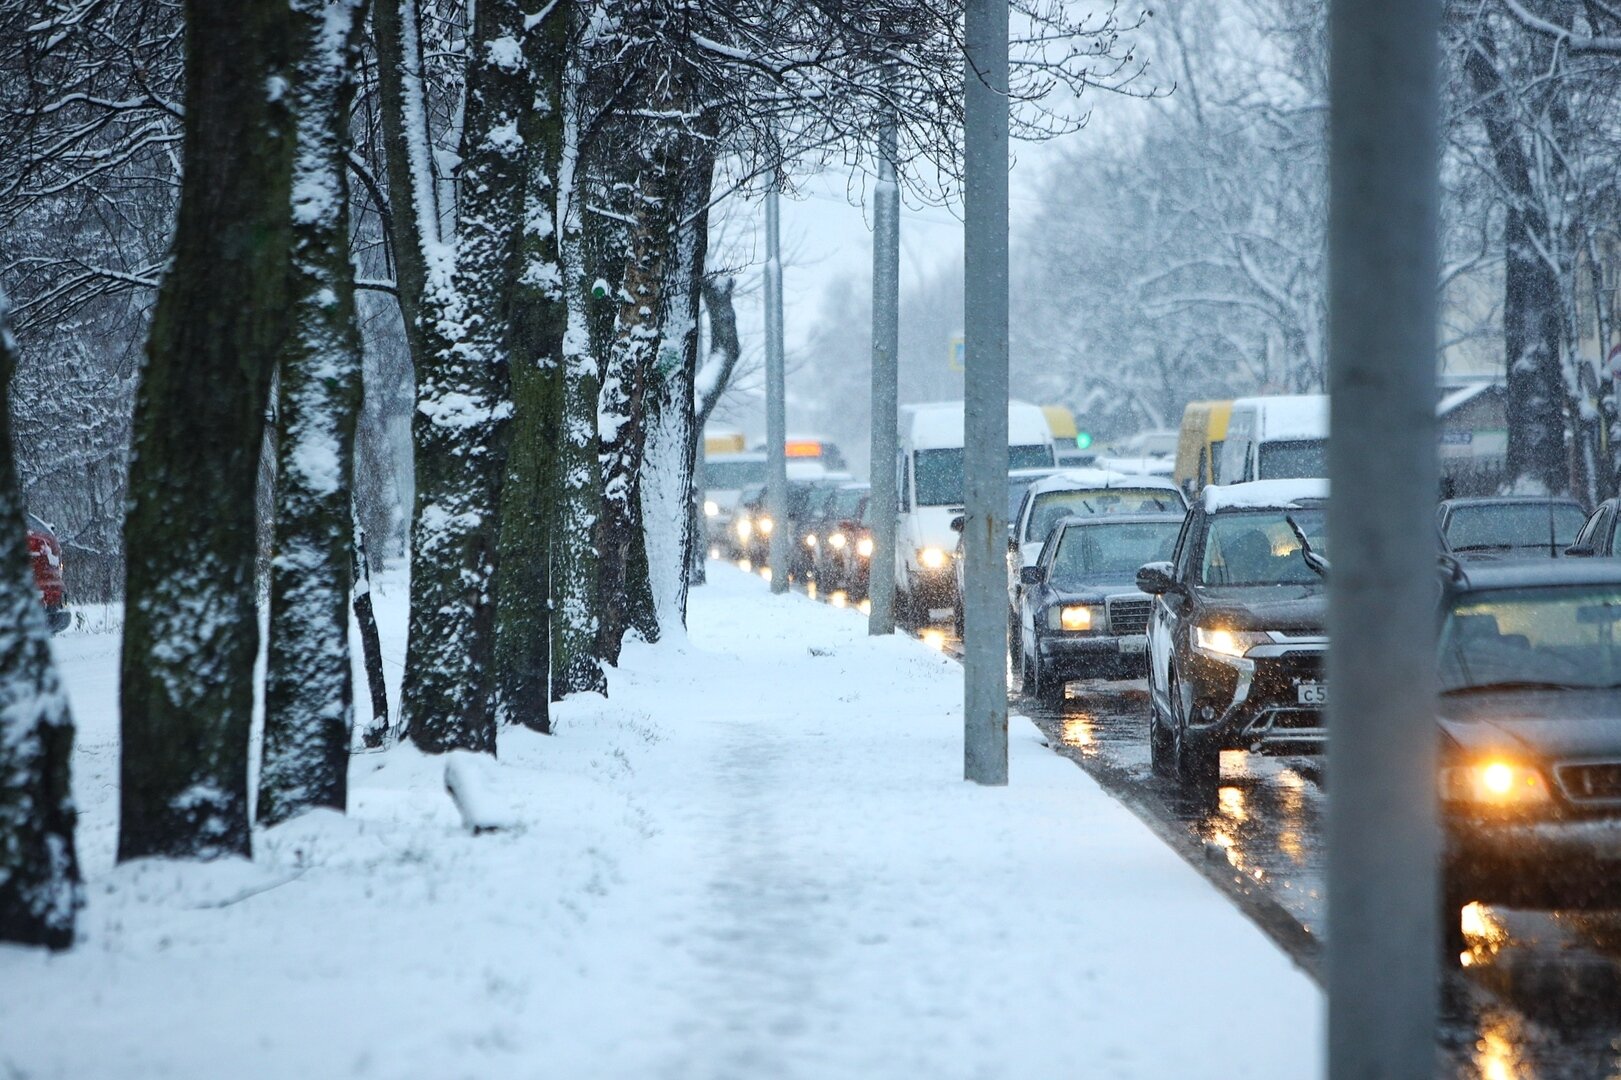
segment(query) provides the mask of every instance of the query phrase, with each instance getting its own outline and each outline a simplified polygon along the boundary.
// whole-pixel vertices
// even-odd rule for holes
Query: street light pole
[[[782,271],[780,245],[778,182],[774,175],[766,199],[766,232],[767,256],[764,276],[766,345],[767,487],[766,508],[772,527],[768,542],[771,593],[785,593],[788,588],[789,545],[793,542],[789,527],[786,471],[785,380]]]
[[[1007,537],[1009,268],[1008,263],[1008,0],[967,0],[965,14],[965,145],[964,149],[965,401],[964,649],[965,709],[964,776],[987,786],[1007,784]]]
[[[1432,516],[1437,487],[1434,397],[1437,322],[1439,0],[1333,0],[1330,15],[1329,385],[1331,396],[1329,543],[1333,566],[1329,587],[1327,881],[1328,1076],[1334,1080],[1434,1075],[1439,915],[1435,705],[1436,536]]]
[[[870,477],[869,516],[873,524],[873,549],[868,565],[869,633],[875,635],[893,634],[895,627],[894,612],[898,499],[897,485],[899,240],[899,199],[896,169],[898,146],[896,118],[892,110],[885,116],[880,134],[879,176],[874,196]]]

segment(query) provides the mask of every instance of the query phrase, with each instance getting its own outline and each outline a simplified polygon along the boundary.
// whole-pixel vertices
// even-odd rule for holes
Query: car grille
[[[1621,801],[1621,762],[1599,762],[1563,765],[1558,766],[1555,771],[1560,786],[1567,797],[1573,802]]]
[[[1115,635],[1144,634],[1146,631],[1153,600],[1146,597],[1130,596],[1109,597],[1106,602],[1109,631]]]

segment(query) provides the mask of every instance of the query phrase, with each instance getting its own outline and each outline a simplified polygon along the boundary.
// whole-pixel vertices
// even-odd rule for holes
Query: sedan
[[[1459,498],[1442,501],[1437,508],[1437,525],[1447,552],[1461,558],[1557,557],[1574,542],[1587,517],[1580,504],[1573,499],[1530,496],[1503,496],[1486,498]]]

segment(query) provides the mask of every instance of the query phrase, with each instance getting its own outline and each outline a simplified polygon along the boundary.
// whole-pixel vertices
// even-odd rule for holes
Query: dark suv
[[[1444,956],[1455,965],[1464,947],[1459,909],[1472,900],[1516,907],[1590,909],[1621,907],[1621,567],[1609,560],[1543,559],[1451,565],[1444,577],[1439,647],[1440,792],[1445,813]]]
[[[1145,564],[1136,575],[1138,588],[1155,597],[1148,627],[1151,755],[1155,770],[1199,791],[1214,791],[1222,749],[1246,749],[1277,753],[1320,752],[1325,736],[1323,718],[1328,692],[1323,680],[1326,598],[1320,568],[1327,566],[1323,523],[1328,484],[1319,480],[1275,480],[1206,488],[1188,513],[1171,561]]]

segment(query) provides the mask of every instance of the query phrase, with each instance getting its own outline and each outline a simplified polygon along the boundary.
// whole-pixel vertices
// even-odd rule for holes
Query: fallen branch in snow
[[[290,883],[303,876],[308,867],[304,867],[278,879],[257,886],[244,889],[224,899],[191,905],[191,910],[199,910],[222,909]]]

